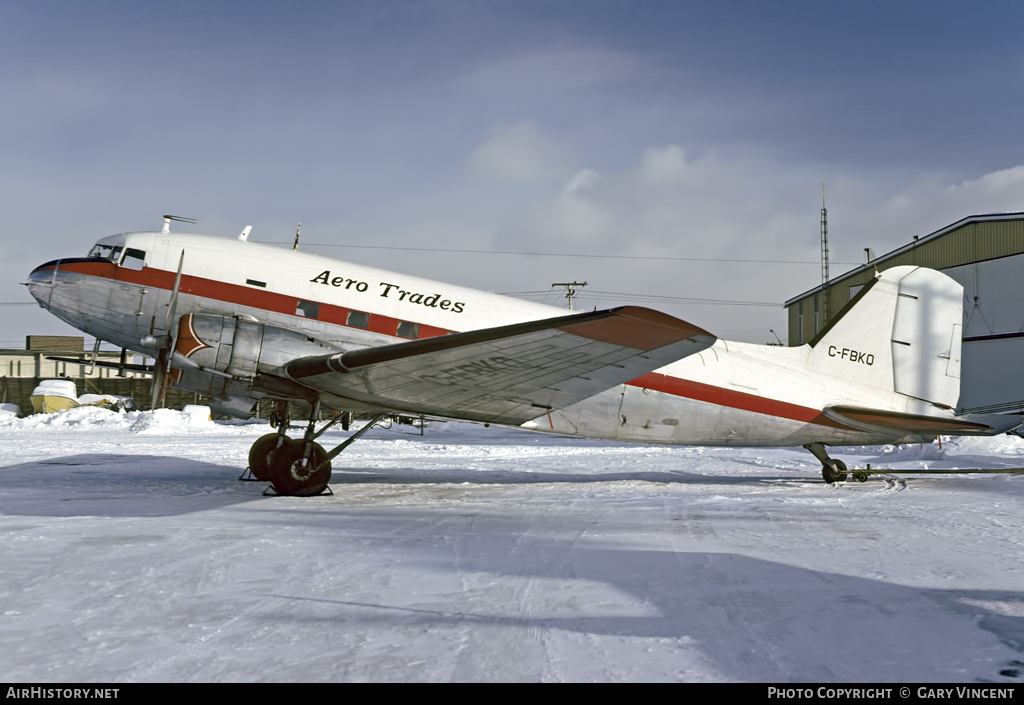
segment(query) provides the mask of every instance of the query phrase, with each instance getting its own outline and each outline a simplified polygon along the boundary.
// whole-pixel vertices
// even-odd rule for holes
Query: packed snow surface
[[[832,449],[851,467],[892,467],[894,475],[826,486],[814,457],[801,449],[683,448],[582,440],[462,424],[376,429],[336,458],[332,498],[263,497],[265,483],[239,482],[251,443],[270,429],[264,424],[223,424],[171,411],[116,413],[95,407],[20,419],[0,414],[0,593],[0,671],[6,681],[763,681],[963,681],[1022,682],[1024,676],[1024,475],[903,476],[897,471],[924,468],[1011,468],[1024,466],[1024,439],[1007,437],[948,440],[939,445]],[[322,440],[329,448],[349,434],[328,430]]]

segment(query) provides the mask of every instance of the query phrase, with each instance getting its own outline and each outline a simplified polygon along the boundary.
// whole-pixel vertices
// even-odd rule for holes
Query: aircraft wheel
[[[302,463],[303,445],[301,441],[292,441],[274,453],[270,466],[270,480],[278,494],[288,496],[313,496],[322,493],[331,479],[331,467],[329,463],[320,471],[311,473],[305,470]],[[317,443],[312,443],[311,466],[315,468],[326,459],[327,454],[323,447]]]
[[[835,460],[836,467],[836,471],[835,476],[837,482],[846,482],[848,475],[848,470],[846,465],[843,461],[839,460]]]
[[[250,449],[248,459],[249,470],[256,479],[266,481],[271,479],[269,459],[269,454],[277,448],[278,433],[269,433],[256,440]],[[298,442],[286,436],[284,445]]]
[[[868,478],[867,473],[861,472],[853,472],[853,478],[858,482],[866,482]]]
[[[839,460],[834,460],[836,468],[834,471],[829,465],[822,464],[822,475],[826,483],[842,482],[846,481],[848,474],[847,467],[843,461]]]

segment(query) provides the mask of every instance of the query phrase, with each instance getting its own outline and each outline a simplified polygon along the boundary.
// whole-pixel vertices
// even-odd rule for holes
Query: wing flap
[[[537,417],[547,409],[562,408],[711,346],[717,338],[700,328],[660,312],[638,307],[622,307],[614,309],[559,317],[386,346],[295,360],[286,366],[288,376],[296,382],[330,394],[401,411],[496,423],[519,424]]]

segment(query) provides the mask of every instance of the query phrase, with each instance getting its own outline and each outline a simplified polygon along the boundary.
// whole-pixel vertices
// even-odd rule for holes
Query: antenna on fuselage
[[[181,222],[192,224],[196,224],[197,220],[192,218],[170,215],[164,215],[164,224],[161,232],[165,234],[170,232],[170,224],[172,221]]]
[[[247,225],[237,239],[241,241],[246,241],[251,231],[253,226]]]
[[[297,227],[294,244],[293,247],[293,251],[297,251],[298,247],[300,231],[301,227],[301,223],[299,223]]]

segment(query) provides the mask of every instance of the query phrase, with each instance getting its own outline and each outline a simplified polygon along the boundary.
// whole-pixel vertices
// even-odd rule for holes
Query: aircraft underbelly
[[[818,423],[732,407],[664,393],[632,385],[621,386],[551,414],[551,418],[541,417],[537,422],[537,430],[627,441],[680,445],[795,446],[816,442],[834,445],[895,442],[892,435],[873,436],[862,431]]]

